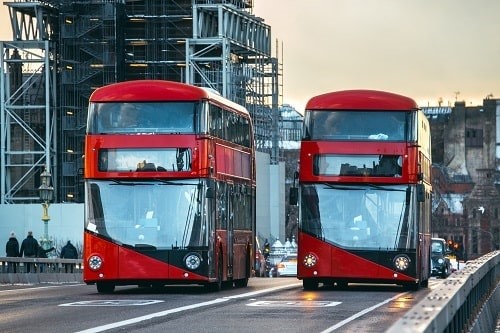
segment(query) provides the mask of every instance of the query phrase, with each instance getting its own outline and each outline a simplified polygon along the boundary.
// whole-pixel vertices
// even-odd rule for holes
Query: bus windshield
[[[410,124],[410,117],[411,113],[403,111],[398,112],[370,111],[307,111],[304,122],[304,139],[309,140],[347,140],[400,141],[410,140],[413,137]]]
[[[107,180],[105,181],[90,181],[87,190],[87,212],[86,229],[109,238],[113,241],[134,247],[149,246],[160,249],[199,247],[208,245],[208,233],[206,207],[204,203],[206,186],[198,180],[179,180],[173,181],[147,180],[119,181]]]
[[[414,249],[416,245],[415,222],[410,212],[414,203],[414,187],[403,185],[365,185],[318,184],[314,185],[303,185],[301,191],[302,200],[301,213],[301,230],[324,240],[344,248],[355,249]]]
[[[116,103],[90,103],[87,128],[88,134],[129,133],[192,133],[199,132],[201,126],[197,119],[200,119],[201,102],[132,102],[128,103],[118,102]]]

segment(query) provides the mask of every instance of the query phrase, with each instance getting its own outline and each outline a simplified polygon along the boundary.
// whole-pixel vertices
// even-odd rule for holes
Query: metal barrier
[[[40,258],[0,257],[1,266],[0,269],[0,283],[24,283],[31,284],[51,282],[56,283],[83,282],[82,271],[83,267],[81,259]]]
[[[494,332],[500,305],[500,251],[495,251],[467,263],[465,267],[449,276],[439,287],[429,293],[427,297],[418,303],[388,329],[386,333],[404,333],[431,332],[436,333],[444,332],[448,333],[463,332]]]

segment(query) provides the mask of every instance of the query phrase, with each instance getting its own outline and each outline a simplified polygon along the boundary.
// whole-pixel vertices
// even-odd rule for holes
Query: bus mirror
[[[423,184],[417,184],[416,189],[416,194],[418,203],[419,202],[425,202],[425,188]]]
[[[291,189],[290,187],[289,200],[289,204],[292,205],[297,205],[298,201],[298,188],[296,187],[292,187]]]
[[[208,187],[206,191],[206,195],[205,196],[210,199],[215,197],[214,191],[213,187]]]

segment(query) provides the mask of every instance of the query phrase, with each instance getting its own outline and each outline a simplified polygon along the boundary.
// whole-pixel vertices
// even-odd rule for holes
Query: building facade
[[[445,238],[457,244],[458,255],[466,259],[476,258],[499,247],[500,231],[499,215],[500,205],[499,189],[500,151],[500,99],[485,99],[482,106],[466,106],[464,102],[456,102],[453,107],[423,107],[430,121],[432,138],[433,176],[434,195],[433,202],[433,236]]]

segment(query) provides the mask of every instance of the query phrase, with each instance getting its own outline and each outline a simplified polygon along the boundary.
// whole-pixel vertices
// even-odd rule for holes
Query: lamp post
[[[40,174],[41,184],[38,189],[40,198],[42,202],[43,213],[42,214],[42,220],[44,224],[44,233],[43,238],[41,241],[42,248],[46,250],[50,248],[52,244],[52,240],[49,240],[48,233],[48,223],[50,219],[48,213],[48,209],[50,205],[50,201],[52,200],[53,196],[54,189],[51,185],[51,174],[46,169]]]

